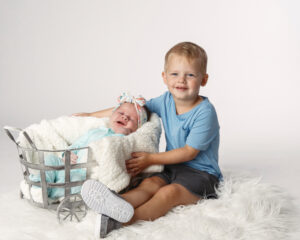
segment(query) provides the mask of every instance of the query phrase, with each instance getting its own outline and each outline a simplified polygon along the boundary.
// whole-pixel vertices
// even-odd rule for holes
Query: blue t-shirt
[[[195,159],[182,163],[193,168],[213,174],[220,179],[222,179],[222,175],[218,163],[219,135],[219,125],[217,115],[213,105],[209,102],[208,98],[202,96],[203,100],[202,102],[186,113],[178,115],[176,113],[176,109],[174,99],[169,91],[158,97],[151,99],[145,104],[151,112],[155,112],[161,117],[165,131],[166,143],[166,151],[168,151],[186,146],[187,145],[200,151]]]

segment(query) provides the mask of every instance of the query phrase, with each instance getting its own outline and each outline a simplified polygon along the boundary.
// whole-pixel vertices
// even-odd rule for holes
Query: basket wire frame
[[[89,147],[76,148],[72,149],[52,150],[38,149],[26,131],[19,128],[5,126],[4,129],[9,138],[16,144],[19,160],[20,161],[24,179],[29,187],[29,202],[35,206],[47,209],[56,210],[59,221],[69,218],[72,222],[73,216],[79,222],[86,214],[86,207],[80,195],[81,194],[71,194],[71,187],[81,186],[85,181],[71,181],[71,169],[86,168],[86,180],[90,177],[92,167],[97,165],[97,161],[92,161],[91,154]],[[55,166],[51,166],[45,165],[45,154],[50,154],[64,153],[65,159],[65,165]],[[64,170],[65,174],[65,183],[48,183],[46,180],[46,171],[51,171]],[[59,203],[51,201],[48,196],[47,188],[54,188],[56,187],[64,188],[64,196]],[[83,150],[87,151],[87,161],[83,163],[71,164],[71,152],[75,150]],[[34,186],[41,187],[42,193],[42,203],[34,201],[34,199],[31,193],[31,188]],[[32,148],[22,147],[19,142],[17,142],[14,136],[17,134],[23,134]],[[31,169],[40,171],[41,182],[34,182],[29,179]],[[30,157],[31,156],[38,156],[38,164],[34,163]],[[68,216],[63,216],[65,212],[67,212]],[[77,216],[79,212],[80,217]]]

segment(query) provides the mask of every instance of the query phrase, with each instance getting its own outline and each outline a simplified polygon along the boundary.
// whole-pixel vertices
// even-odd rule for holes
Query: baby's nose
[[[128,121],[128,117],[126,115],[122,115],[122,119],[126,121]]]

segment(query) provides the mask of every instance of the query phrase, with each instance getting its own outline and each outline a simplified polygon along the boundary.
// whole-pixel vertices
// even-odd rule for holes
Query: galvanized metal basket
[[[81,186],[84,181],[71,181],[70,176],[72,169],[86,168],[86,178],[88,179],[91,173],[91,168],[97,165],[96,161],[92,161],[91,158],[89,147],[58,150],[52,150],[38,149],[26,131],[19,128],[5,126],[4,129],[6,133],[9,137],[16,145],[24,179],[29,187],[29,193],[30,197],[29,202],[34,205],[42,208],[56,210],[57,217],[60,222],[67,219],[71,221],[75,219],[79,222],[87,214],[87,208],[80,194],[71,194],[71,187]],[[52,171],[64,170],[65,174],[65,183],[52,183],[46,182],[46,176],[45,171]],[[57,166],[51,166],[45,165],[45,156],[50,153],[51,154],[64,154],[65,158],[65,165]],[[87,161],[84,163],[71,164],[71,152],[75,150],[83,150],[87,151]],[[64,197],[58,202],[53,202],[53,200],[48,197],[47,189],[52,188],[58,188],[56,187],[64,188]],[[31,188],[34,186],[40,187],[42,192],[42,203],[35,201],[31,193]],[[24,134],[24,136],[30,145],[30,148],[25,147],[20,145],[16,140],[14,136]],[[31,181],[29,178],[31,171],[39,171],[41,178],[40,182]],[[39,163],[34,163],[30,156],[38,156]],[[20,195],[22,199],[23,197],[22,191]]]

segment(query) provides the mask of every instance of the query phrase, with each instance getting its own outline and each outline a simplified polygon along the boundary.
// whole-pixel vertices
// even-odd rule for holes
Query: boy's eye
[[[195,77],[195,75],[193,74],[187,74],[188,77]]]
[[[179,74],[175,73],[171,73],[171,76],[177,76]]]

